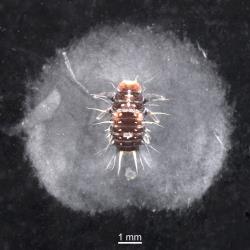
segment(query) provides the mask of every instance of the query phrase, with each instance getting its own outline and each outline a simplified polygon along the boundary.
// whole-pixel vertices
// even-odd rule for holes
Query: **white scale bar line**
[[[134,242],[130,241],[132,242],[126,241],[128,242],[124,241],[126,242],[121,241],[123,242],[119,241],[118,244],[142,244],[142,242]]]

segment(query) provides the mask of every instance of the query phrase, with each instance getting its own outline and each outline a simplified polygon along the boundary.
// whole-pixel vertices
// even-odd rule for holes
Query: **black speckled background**
[[[225,163],[226,169],[202,199],[184,212],[177,211],[155,213],[130,207],[124,214],[117,212],[110,212],[93,216],[74,212],[64,207],[47,193],[35,177],[29,161],[24,153],[25,136],[7,135],[1,132],[0,142],[0,250],[35,249],[153,249],[238,250],[250,249],[250,123],[250,112],[250,2],[246,0],[237,1],[221,0],[214,1],[204,0],[161,1],[157,0],[108,0],[43,1],[33,0],[1,0],[0,5],[0,111],[1,131],[5,130],[21,120],[23,116],[26,90],[25,81],[38,76],[44,63],[55,55],[55,50],[67,46],[71,40],[79,38],[92,27],[99,24],[112,24],[126,21],[136,24],[159,24],[167,30],[172,30],[182,39],[187,36],[193,42],[199,41],[201,47],[205,48],[209,58],[218,65],[219,71],[230,87],[227,97],[228,103],[234,107],[235,129],[232,136],[232,148]],[[118,233],[129,234],[141,234],[143,238],[143,246],[117,246]]]

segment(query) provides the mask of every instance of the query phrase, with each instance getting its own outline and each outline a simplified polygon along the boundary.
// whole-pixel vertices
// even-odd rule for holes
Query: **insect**
[[[90,94],[88,89],[83,84],[77,80],[68,58],[66,52],[63,52],[64,61],[67,68],[70,73],[73,80],[86,94],[90,95],[95,99],[100,99],[110,104],[106,109],[88,108],[96,111],[100,113],[95,119],[100,120],[96,125],[103,124],[108,124],[109,126],[106,130],[106,137],[108,140],[108,145],[101,151],[104,152],[112,145],[114,145],[116,149],[116,153],[111,158],[107,165],[106,169],[114,169],[116,164],[116,160],[118,156],[118,167],[117,174],[121,173],[122,159],[124,154],[130,154],[133,156],[136,173],[138,175],[138,158],[143,170],[144,168],[144,161],[149,168],[150,164],[141,152],[140,148],[144,145],[149,153],[149,148],[158,151],[150,143],[151,138],[150,134],[150,130],[146,125],[154,125],[162,127],[157,116],[160,115],[170,115],[162,112],[154,112],[149,109],[147,104],[154,102],[167,101],[168,99],[163,96],[156,94],[143,94],[143,90],[142,85],[138,82],[137,77],[133,80],[123,80],[115,87],[113,83],[111,84],[115,90],[114,92],[104,92],[97,94]],[[153,106],[160,106],[157,104],[150,104]],[[108,116],[108,121],[103,119]]]

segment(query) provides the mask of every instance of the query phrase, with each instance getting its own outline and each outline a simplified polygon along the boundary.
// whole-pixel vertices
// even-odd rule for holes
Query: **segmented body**
[[[138,151],[139,147],[142,143],[145,130],[143,124],[145,107],[144,106],[144,99],[141,93],[134,91],[129,90],[131,89],[125,89],[116,93],[113,99],[112,112],[112,119],[113,123],[110,128],[110,132],[113,138],[114,145],[116,146],[119,151],[127,151],[125,152],[134,151]]]
[[[63,52],[66,67],[67,67],[72,77],[73,82],[80,87],[85,94],[92,95],[93,98],[102,100],[109,103],[111,101],[113,105],[104,110],[96,108],[89,108],[97,111],[101,113],[95,118],[98,120],[102,120],[107,114],[111,114],[111,120],[102,121],[95,124],[111,124],[107,130],[107,137],[109,141],[107,147],[100,152],[105,152],[109,147],[112,144],[116,146],[118,153],[118,176],[121,169],[121,164],[123,153],[132,153],[135,165],[136,173],[138,173],[137,155],[139,156],[140,164],[144,170],[143,160],[150,168],[150,165],[146,159],[140,154],[140,146],[144,144],[148,151],[148,146],[157,151],[157,150],[150,145],[150,140],[149,129],[145,128],[144,124],[151,124],[161,126],[159,125],[160,121],[157,117],[157,115],[169,115],[161,112],[153,112],[144,107],[146,102],[159,101],[164,101],[169,100],[162,96],[155,94],[149,94],[145,100],[142,94],[142,88],[135,78],[135,81],[124,80],[118,84],[116,93],[110,96],[110,92],[105,92],[98,94],[90,94],[87,88],[77,80],[68,58],[66,52]],[[115,167],[117,154],[114,154],[107,165],[106,169],[112,169]],[[150,117],[153,121],[145,121],[146,116]]]

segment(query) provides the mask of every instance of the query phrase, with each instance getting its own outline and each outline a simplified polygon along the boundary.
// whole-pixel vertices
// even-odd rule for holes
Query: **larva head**
[[[132,81],[128,80],[124,80],[119,83],[117,88],[119,92],[126,92],[130,90],[131,92],[135,92],[140,93],[142,90],[141,84],[136,81],[137,80]]]

